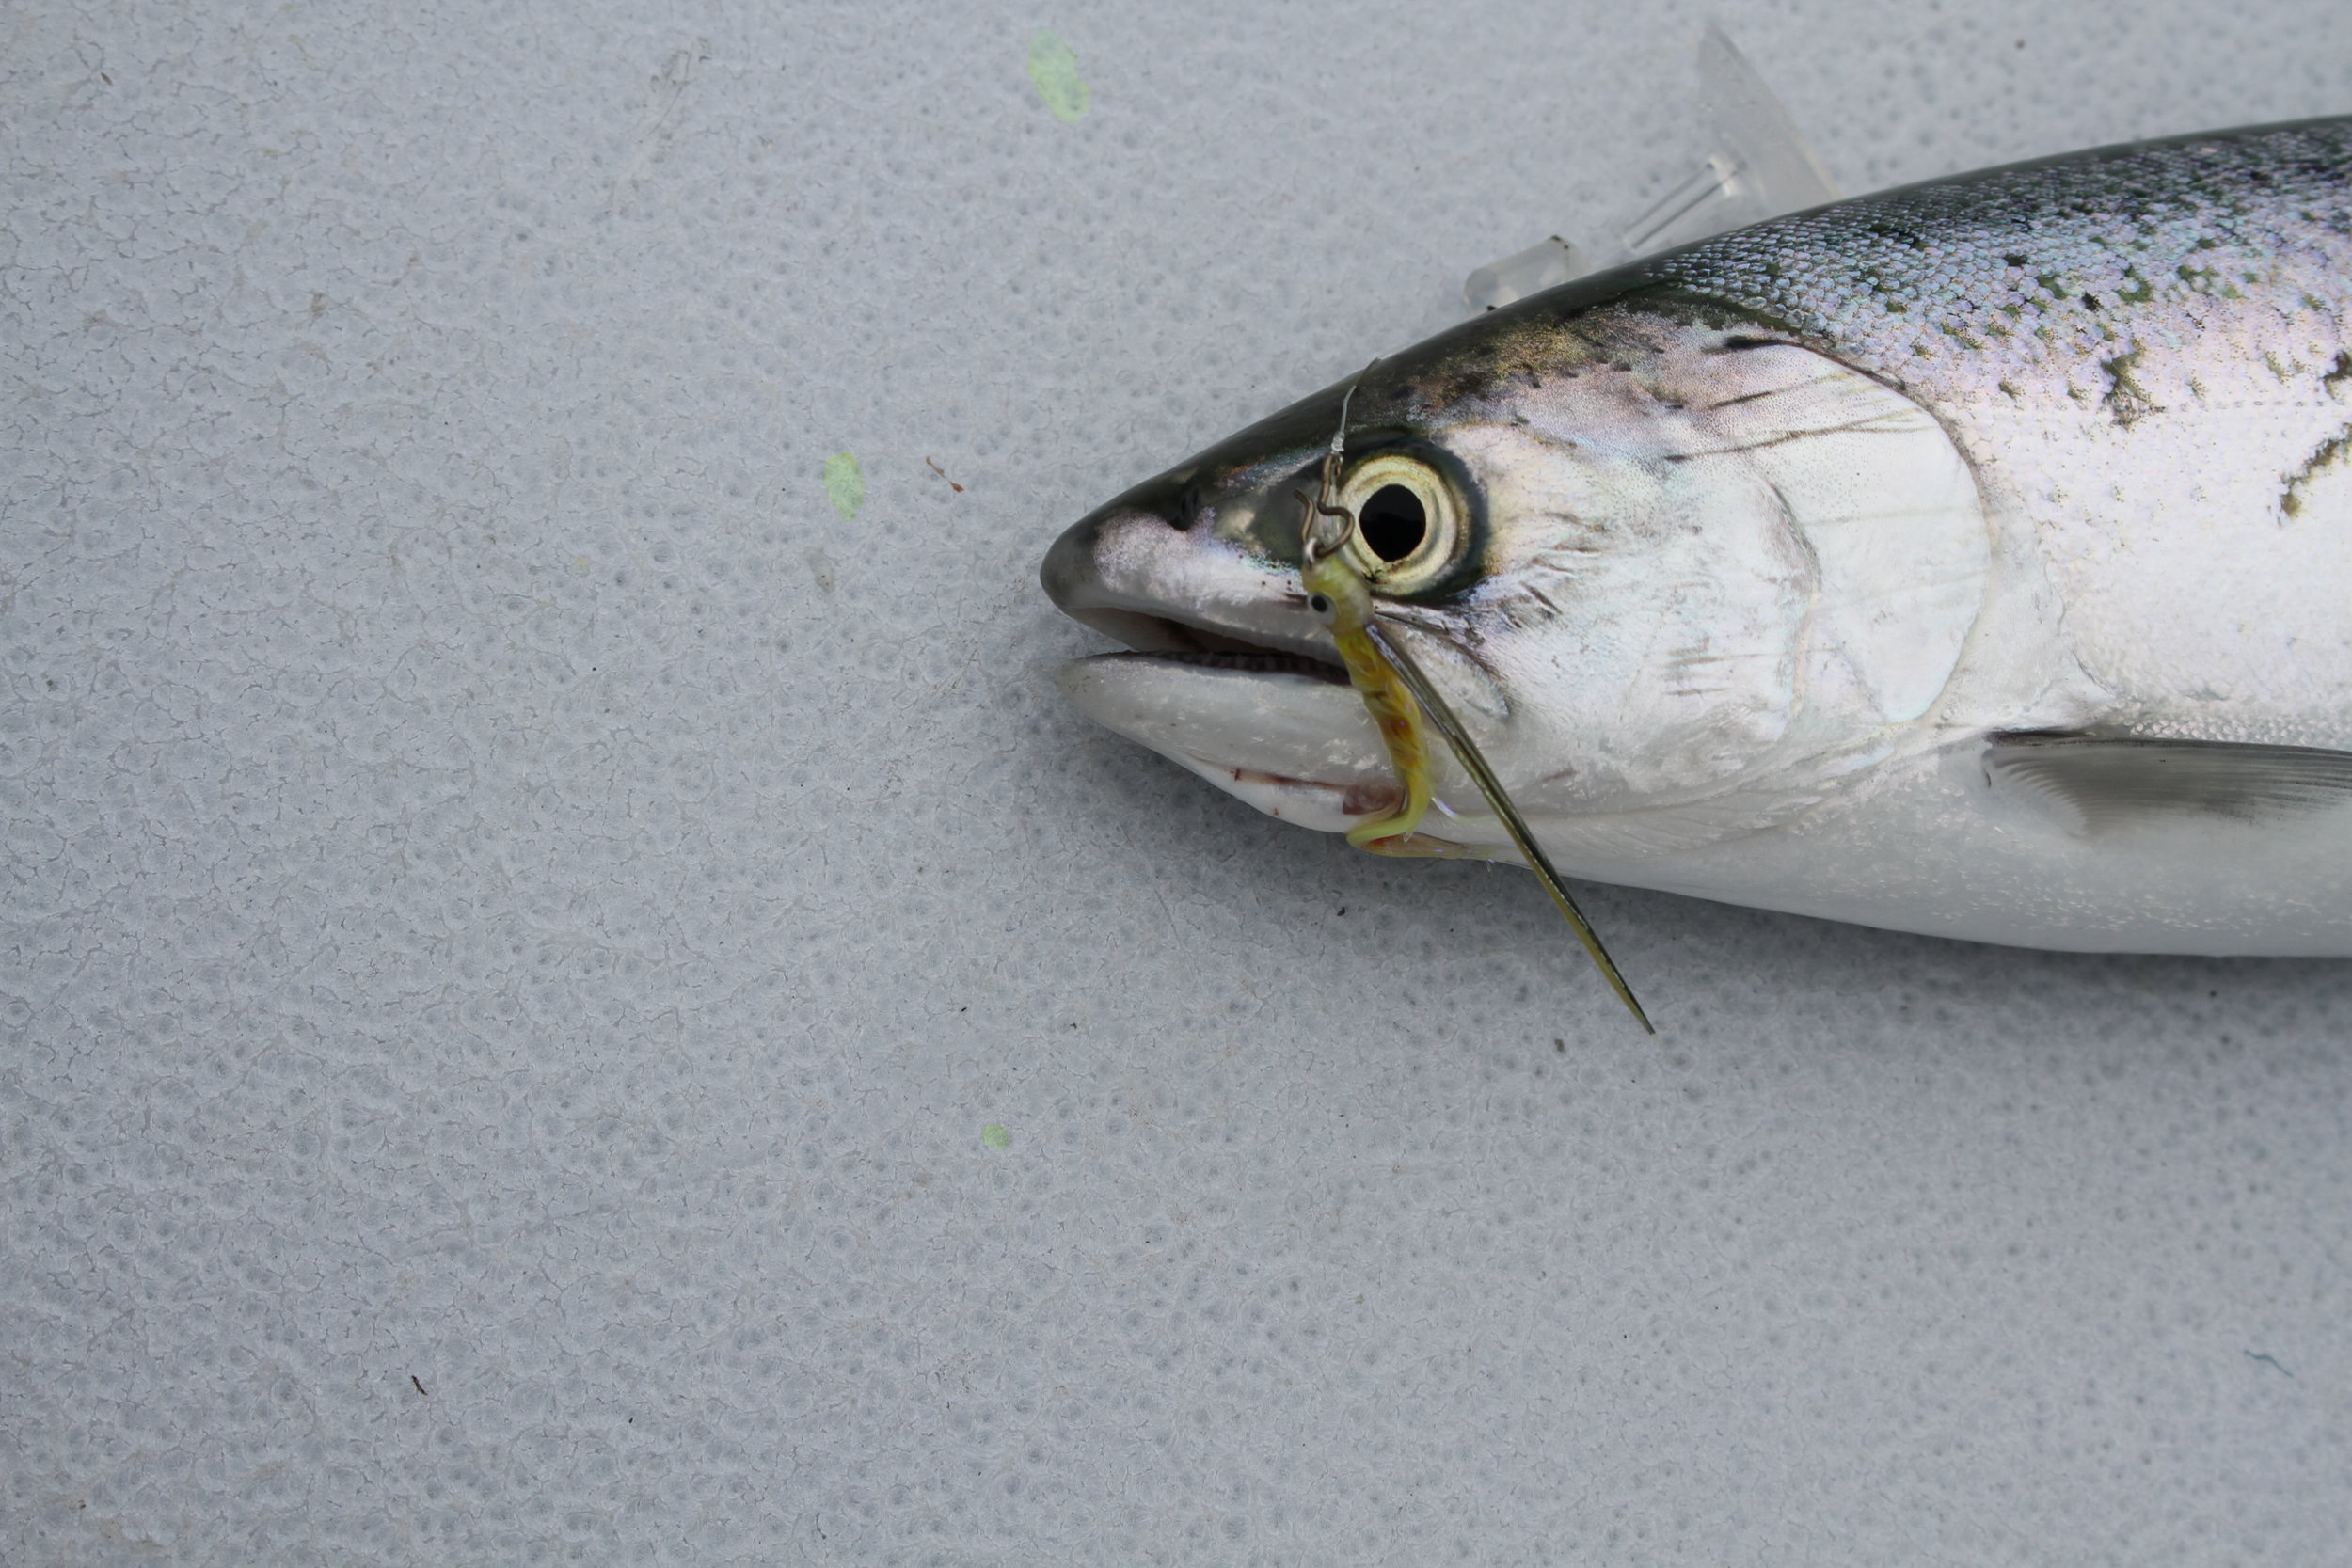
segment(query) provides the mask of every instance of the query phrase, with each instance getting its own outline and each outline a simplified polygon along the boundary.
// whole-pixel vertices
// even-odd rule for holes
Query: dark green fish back
[[[1685,294],[1723,302],[1891,382],[1926,392],[1982,393],[2010,376],[2060,378],[2086,362],[2106,365],[2126,423],[2132,413],[2129,355],[2146,339],[2176,350],[2185,335],[2225,320],[2262,319],[2261,335],[2312,313],[2328,319],[2325,339],[2339,339],[2352,315],[2352,119],[2333,119],[2104,149],[1889,191],[1754,226],[1637,265],[1631,296]],[[2273,367],[2278,374],[2352,375],[2344,363]]]

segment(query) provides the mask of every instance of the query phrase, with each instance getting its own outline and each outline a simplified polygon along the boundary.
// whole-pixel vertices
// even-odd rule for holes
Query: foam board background
[[[1550,230],[1600,233],[1688,171],[1692,43],[1719,15],[1850,191],[2129,137],[2352,110],[2352,13],[2337,0],[2138,6],[1766,4],[637,5],[20,6],[0,25],[0,1559],[11,1563],[2313,1562],[2352,1539],[2352,963],[2061,957],[1995,950],[1598,888],[1588,905],[1664,1031],[1630,1029],[1523,875],[1379,862],[1257,816],[1064,709],[1049,673],[1098,641],[1043,601],[1035,562],[1069,520],[1206,441],[1454,320],[1463,274]],[[1025,69],[1037,28],[1069,40],[1091,98],[1075,124],[1049,116]],[[868,488],[845,523],[819,471],[846,450]]]

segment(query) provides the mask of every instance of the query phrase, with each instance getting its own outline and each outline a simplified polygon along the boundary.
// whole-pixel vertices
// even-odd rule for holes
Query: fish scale
[[[2144,340],[2179,352],[2191,333],[2245,321],[2335,343],[2352,293],[2352,120],[2330,119],[2090,151],[1865,197],[1723,235],[1635,266],[1633,279],[1738,306],[1899,385],[1947,392],[1979,389],[2019,372],[2043,372],[2072,382],[2093,356]],[[2281,383],[2335,370],[2332,359],[2282,369]]]

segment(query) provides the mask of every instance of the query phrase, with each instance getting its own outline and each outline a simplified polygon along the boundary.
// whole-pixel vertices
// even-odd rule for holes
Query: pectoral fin
[[[2078,836],[2096,837],[2155,816],[2201,816],[2263,826],[2352,805],[2352,752],[2309,748],[2057,732],[2010,732],[1991,736],[1983,759],[1986,779],[1995,791],[2054,812]]]

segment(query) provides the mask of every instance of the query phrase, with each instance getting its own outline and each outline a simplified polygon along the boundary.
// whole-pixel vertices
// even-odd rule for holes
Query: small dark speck
[[[1565,1038],[1555,1037],[1554,1044],[1556,1053],[1565,1053]]]
[[[102,71],[100,74],[102,82],[105,85],[110,87],[112,84],[110,75]]]
[[[1339,906],[1337,911],[1338,915],[1343,917],[1346,912],[1346,906]]]
[[[2028,265],[2028,259],[2026,255],[2010,254],[2004,257],[2005,264],[2014,267],[2023,268]]]
[[[2266,1353],[2256,1353],[2249,1350],[2243,1353],[2251,1360],[2269,1365],[2283,1375],[2293,1378],[2294,1374],[2278,1362],[2272,1355]]]
[[[958,1010],[961,1013],[968,1011],[968,1006],[960,1006]]]
[[[423,1386],[415,1374],[411,1374],[411,1380],[412,1386],[421,1396],[430,1397],[428,1392]]]
[[[2026,41],[2023,40],[2019,40],[2014,46],[2021,51],[2026,47]]]
[[[2087,309],[2096,310],[2102,307],[2099,298],[2093,293],[2086,293],[2081,297],[2082,302]]]

